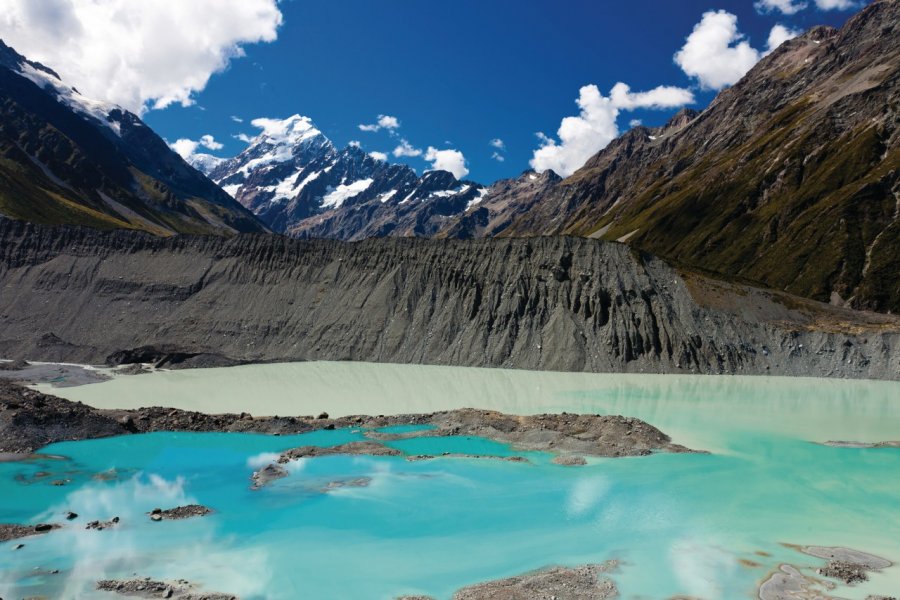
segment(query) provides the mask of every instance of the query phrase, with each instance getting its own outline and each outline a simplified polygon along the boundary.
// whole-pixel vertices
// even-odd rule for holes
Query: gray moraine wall
[[[679,269],[620,244],[587,239],[559,237],[477,240],[374,239],[361,242],[301,241],[273,235],[241,235],[229,238],[190,236],[164,238],[127,231],[104,232],[72,227],[49,228],[0,218],[0,358],[97,363],[155,362],[196,366],[262,361],[345,360],[569,371],[795,375],[900,379],[900,318],[846,310],[734,282],[722,282]]]

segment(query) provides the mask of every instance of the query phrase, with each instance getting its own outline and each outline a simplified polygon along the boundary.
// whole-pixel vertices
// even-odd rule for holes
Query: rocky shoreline
[[[686,448],[674,443],[662,432],[639,419],[617,416],[558,414],[526,416],[507,415],[494,411],[463,409],[424,414],[381,416],[348,416],[332,419],[326,415],[255,417],[247,413],[213,415],[176,409],[156,407],[133,410],[101,410],[46,394],[8,382],[0,381],[0,453],[11,453],[24,457],[51,443],[163,431],[257,433],[284,435],[345,428],[364,428],[372,440],[357,448],[367,452],[391,453],[390,449],[377,442],[384,439],[399,439],[421,436],[477,436],[508,444],[518,450],[608,457],[641,456],[656,452],[691,452]],[[380,434],[374,430],[399,425],[429,425],[429,430],[404,434]],[[302,456],[336,451],[332,449],[307,448],[294,451],[296,455],[285,458],[285,462]]]
[[[153,580],[149,578],[126,580],[102,580],[97,583],[96,590],[115,593],[122,596],[148,599],[157,598],[177,600],[238,600],[237,596],[213,592],[203,592],[186,580],[181,580],[168,582]]]
[[[815,574],[826,578],[820,579],[811,574],[804,573],[801,568],[790,564],[783,564],[760,585],[758,593],[759,600],[784,600],[788,598],[795,600],[841,600],[830,594],[840,582],[850,585],[869,580],[868,573],[880,571],[894,565],[891,561],[862,551],[840,547],[804,546],[786,544],[786,546],[805,554],[827,561],[825,565],[815,570]],[[896,598],[885,595],[869,595],[866,600],[896,600]]]
[[[605,563],[585,565],[570,568],[564,567],[549,567],[514,577],[481,583],[463,588],[454,593],[452,600],[604,600],[618,597],[618,591],[614,582],[605,576],[615,571],[618,565],[617,561],[609,561]],[[435,600],[429,596],[400,596],[395,600]]]

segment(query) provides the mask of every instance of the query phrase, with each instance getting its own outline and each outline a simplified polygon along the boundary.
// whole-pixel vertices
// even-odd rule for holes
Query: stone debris
[[[164,510],[159,508],[155,508],[148,514],[153,521],[172,520],[180,520],[189,518],[206,516],[214,512],[207,507],[195,504],[191,504]]]

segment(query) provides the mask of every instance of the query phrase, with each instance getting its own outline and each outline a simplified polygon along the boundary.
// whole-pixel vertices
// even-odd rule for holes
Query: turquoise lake
[[[900,562],[900,449],[835,448],[816,443],[830,440],[883,441],[900,439],[900,383],[774,378],[572,374],[345,363],[306,363],[158,373],[51,392],[99,406],[169,405],[218,412],[247,410],[256,414],[390,414],[473,406],[523,414],[563,411],[620,414],[641,418],[667,432],[676,442],[712,453],[590,460],[585,467],[561,467],[543,453],[521,453],[495,442],[474,438],[421,438],[388,443],[410,454],[453,452],[527,456],[531,463],[450,458],[411,463],[402,457],[321,457],[292,463],[290,476],[261,490],[251,491],[249,476],[283,450],[300,445],[333,445],[364,438],[360,430],[325,431],[297,436],[163,433],[51,445],[41,452],[66,458],[0,464],[0,522],[63,522],[66,510],[80,513],[76,525],[25,540],[25,548],[13,551],[14,543],[0,544],[0,597],[107,598],[92,589],[97,579],[138,576],[192,580],[208,590],[232,593],[244,598],[390,599],[403,594],[427,594],[446,600],[460,587],[552,565],[573,565],[617,559],[622,563],[613,577],[623,599],[665,600],[677,595],[710,600],[754,599],[757,585],[782,562],[811,567],[822,563],[784,544],[848,546]],[[832,592],[850,600],[900,592],[900,565],[872,575],[870,582]],[[211,507],[215,514],[193,520],[152,523],[145,512],[195,502]],[[121,517],[117,529],[84,531],[86,520]],[[369,486],[323,490],[329,483],[371,478]],[[64,487],[50,485],[59,477],[72,480]]]

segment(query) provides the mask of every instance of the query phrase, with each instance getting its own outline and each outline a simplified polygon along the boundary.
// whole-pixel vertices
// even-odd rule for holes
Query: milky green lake
[[[782,544],[849,546],[900,562],[900,449],[833,448],[816,443],[830,440],[883,441],[900,439],[900,383],[776,378],[572,374],[345,363],[304,363],[156,373],[52,392],[99,407],[173,406],[211,412],[296,415],[328,411],[331,415],[409,413],[470,406],[521,414],[565,411],[637,416],[664,430],[676,442],[712,453],[591,460],[587,467],[569,468],[551,464],[549,455],[527,452],[531,464],[461,459],[409,462],[402,457],[324,457],[295,463],[290,476],[260,491],[250,491],[248,476],[282,450],[303,444],[332,445],[364,437],[360,430],[327,431],[288,437],[235,434],[164,433],[53,445],[43,450],[68,459],[0,464],[0,522],[57,521],[66,509],[78,512],[84,520],[121,517],[120,528],[98,532],[71,527],[29,540],[20,551],[0,544],[0,598],[14,598],[42,594],[63,598],[106,597],[92,591],[95,580],[137,574],[159,578],[183,578],[245,598],[390,598],[415,592],[446,600],[461,586],[557,564],[573,565],[617,559],[623,564],[613,576],[624,599],[666,599],[679,595],[714,600],[754,599],[757,585],[783,561],[811,569],[822,563]],[[458,452],[522,454],[499,444],[475,438],[426,438],[391,443],[408,454]],[[852,600],[900,591],[900,566],[873,574],[866,584],[836,589],[832,594]],[[216,510],[214,515],[191,521],[151,523],[144,512],[197,501]],[[326,483],[371,477],[371,485],[321,492]],[[56,488],[36,472],[66,473],[73,483]],[[98,481],[91,475],[117,468],[117,480]]]

